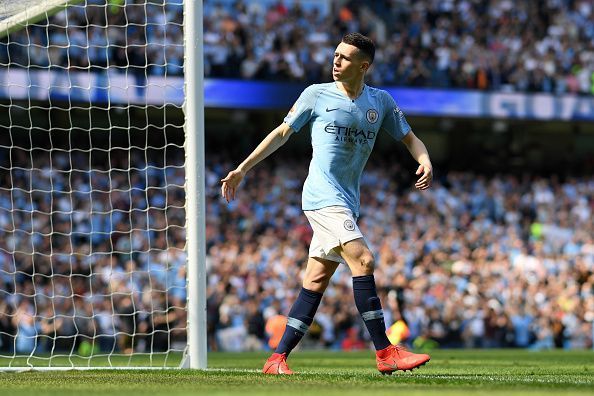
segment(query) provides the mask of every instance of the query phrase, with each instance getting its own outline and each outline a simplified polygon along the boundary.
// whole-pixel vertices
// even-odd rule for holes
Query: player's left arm
[[[411,130],[401,140],[405,145],[412,156],[419,164],[416,175],[421,175],[415,184],[415,187],[420,190],[425,190],[431,187],[433,175],[432,166],[428,152],[424,144]]]
[[[384,117],[380,128],[388,133],[397,140],[403,142],[415,160],[420,164],[416,172],[417,175],[421,175],[414,186],[421,191],[427,189],[431,186],[433,173],[432,166],[427,149],[421,140],[416,137],[406,119],[403,113],[397,105],[391,95],[385,91],[380,91],[381,95],[381,102],[384,108]]]

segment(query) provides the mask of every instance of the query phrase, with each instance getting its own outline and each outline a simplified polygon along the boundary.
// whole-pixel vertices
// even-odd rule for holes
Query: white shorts
[[[350,209],[340,206],[331,206],[320,209],[303,211],[313,230],[313,235],[309,250],[309,256],[333,261],[341,263],[345,263],[344,259],[337,253],[336,248],[342,244],[360,238],[364,238],[356,223],[356,219]]]

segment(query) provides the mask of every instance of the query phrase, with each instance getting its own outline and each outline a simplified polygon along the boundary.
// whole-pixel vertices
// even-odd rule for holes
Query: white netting
[[[86,0],[10,33],[0,44],[0,366],[20,367],[27,366],[178,366],[186,343],[185,217],[183,126],[183,45],[181,0]]]

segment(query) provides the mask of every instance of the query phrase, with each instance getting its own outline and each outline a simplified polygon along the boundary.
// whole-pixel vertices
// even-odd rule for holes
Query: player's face
[[[352,45],[341,42],[337,47],[334,54],[332,75],[334,80],[343,82],[360,79],[363,75],[369,66],[369,62],[361,55],[359,49]]]

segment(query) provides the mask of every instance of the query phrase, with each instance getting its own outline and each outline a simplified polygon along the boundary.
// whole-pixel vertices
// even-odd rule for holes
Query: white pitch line
[[[244,373],[261,373],[262,371],[258,369],[246,369],[228,368],[230,369],[224,368],[207,368],[206,371],[209,372],[223,372]]]
[[[466,375],[442,375],[414,374],[417,378],[434,379],[451,379],[474,380],[487,380],[493,382],[509,381],[512,382],[539,383],[560,383],[583,384],[592,384],[594,381],[584,380],[579,380],[574,378],[564,379],[560,381],[558,376],[555,380],[539,378],[539,376],[535,374],[534,378],[509,376],[498,376]]]

